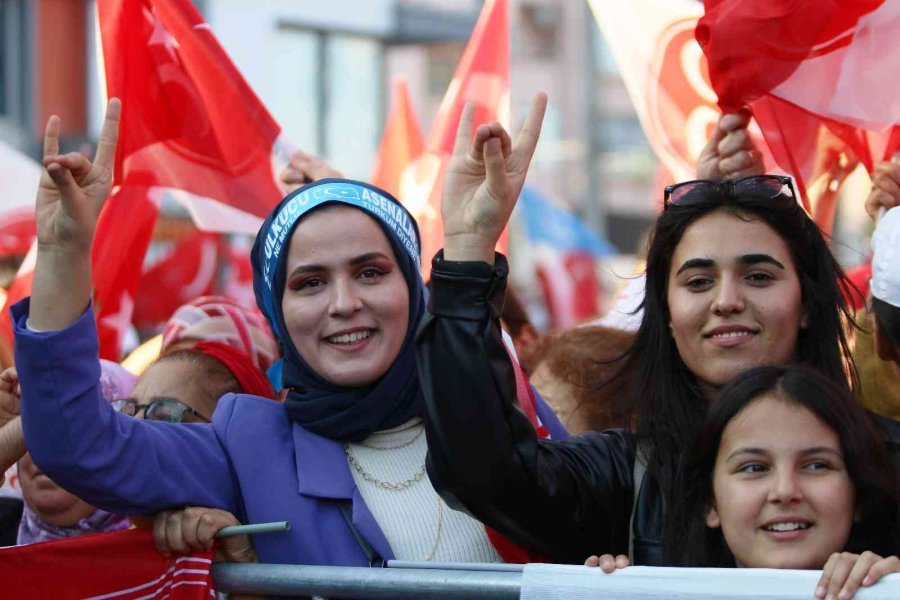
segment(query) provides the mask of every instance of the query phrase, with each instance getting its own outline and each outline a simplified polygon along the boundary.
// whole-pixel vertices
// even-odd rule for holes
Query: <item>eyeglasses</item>
[[[778,200],[788,203],[796,204],[797,196],[790,176],[767,174],[746,177],[732,180],[715,181],[711,180],[693,180],[672,185],[665,188],[664,201],[664,208],[674,205],[688,205],[707,201],[711,199],[738,198],[751,198],[761,200]]]
[[[211,422],[207,418],[201,415],[195,410],[183,403],[173,398],[159,398],[147,404],[139,404],[131,398],[116,399],[112,403],[113,409],[135,418],[143,411],[145,420],[158,421],[173,423],[194,422]]]

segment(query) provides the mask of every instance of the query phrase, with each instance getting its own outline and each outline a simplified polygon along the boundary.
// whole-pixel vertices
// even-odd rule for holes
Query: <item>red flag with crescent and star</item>
[[[92,257],[94,276],[94,300],[102,358],[119,360],[124,333],[130,325],[144,258],[164,195],[184,205],[200,230],[255,234],[265,215],[283,196],[276,174],[288,161],[291,146],[282,138],[280,127],[247,84],[190,0],[97,0],[108,97],[119,97],[123,104],[112,191],[98,223]],[[30,293],[28,262],[8,300],[9,304]]]

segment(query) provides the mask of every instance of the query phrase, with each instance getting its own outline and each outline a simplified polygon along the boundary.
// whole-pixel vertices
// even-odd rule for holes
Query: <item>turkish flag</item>
[[[659,170],[653,196],[649,201],[654,209],[661,210],[663,188],[670,183],[695,179],[697,160],[701,151],[713,133],[720,115],[715,92],[710,82],[705,57],[694,36],[696,23],[703,13],[702,4],[693,0],[589,0],[595,18],[617,63],[626,88],[645,134],[663,169]],[[758,126],[752,122],[749,131],[768,164],[774,164]]]
[[[4,597],[57,600],[95,598],[130,600],[144,599],[197,600],[215,600],[210,571],[214,551],[185,555],[162,556],[154,545],[152,531],[141,529],[133,529],[125,531],[84,536],[0,549],[0,586]]]
[[[162,328],[178,307],[201,296],[207,296],[213,293],[224,249],[224,241],[220,234],[197,231],[177,242],[164,258],[145,271],[141,279],[135,301],[134,313],[132,321],[139,330],[154,330]]]
[[[422,276],[427,280],[430,273],[431,259],[442,246],[443,234],[440,207],[443,177],[451,155],[462,110],[466,102],[474,102],[476,106],[473,125],[498,120],[508,127],[509,99],[509,65],[510,57],[508,0],[486,0],[442,103],[427,142],[425,152],[404,171],[399,198],[417,220],[422,240]],[[506,232],[497,245],[502,252],[506,250]]]
[[[406,81],[401,77],[397,77],[392,84],[391,105],[372,175],[371,182],[378,187],[387,191],[399,200],[403,195],[403,175],[408,166],[422,154],[424,146],[423,138],[420,127],[412,106]]]
[[[125,185],[144,185],[178,190],[177,199],[185,204],[200,229],[219,231],[240,231],[255,234],[262,219],[283,195],[277,180],[277,161],[286,166],[289,150],[280,137],[280,128],[234,66],[190,0],[98,0],[98,10],[103,43],[108,94],[122,99],[123,109],[114,183]]]
[[[143,262],[164,193],[185,205],[200,230],[255,234],[264,217],[283,195],[276,174],[288,161],[290,150],[277,124],[236,69],[190,0],[97,0],[108,96],[121,98],[123,106],[115,164],[114,188],[98,223],[93,251],[94,295],[102,357],[118,361],[122,336],[130,323]],[[26,280],[33,261],[20,269],[21,277],[7,299],[7,306],[31,292]],[[3,328],[9,336],[9,325],[4,318]]]
[[[98,225],[93,256],[96,311],[103,358],[118,359],[120,341],[131,319],[144,256],[152,235],[153,225],[162,196],[167,193],[187,208],[198,227],[204,230],[255,233],[262,219],[283,195],[276,176],[277,163],[286,164],[288,152],[280,137],[280,128],[236,69],[190,0],[101,0],[97,1],[108,95],[122,99],[123,109],[115,165],[114,191]],[[274,158],[280,150],[283,154],[280,161]]]
[[[97,226],[92,252],[93,281],[94,289],[93,299],[100,349],[100,357],[118,362],[121,358],[121,343],[131,323],[136,292],[141,278],[143,260],[150,242],[159,207],[158,191],[136,185],[127,185],[114,188],[101,213]]]
[[[861,162],[871,172],[876,160],[887,160],[900,145],[900,91],[893,82],[900,82],[900,63],[890,54],[900,22],[900,0],[754,0],[705,0],[706,13],[697,25],[696,36],[709,61],[709,73],[721,107],[726,110],[749,105],[779,165],[796,178],[801,196],[809,198],[814,218],[823,229],[830,230],[836,192],[846,175]]]

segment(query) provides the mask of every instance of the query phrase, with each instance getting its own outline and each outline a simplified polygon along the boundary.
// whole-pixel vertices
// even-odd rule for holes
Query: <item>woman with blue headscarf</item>
[[[413,352],[413,337],[424,311],[425,293],[419,273],[419,238],[414,219],[393,197],[367,184],[346,180],[322,180],[293,192],[277,206],[263,224],[252,251],[256,299],[282,345],[281,383],[288,391],[284,405],[256,396],[229,394],[220,399],[211,424],[172,425],[128,418],[100,400],[97,338],[90,298],[90,249],[96,219],[109,188],[119,109],[117,100],[110,105],[94,164],[79,155],[59,155],[52,120],[45,141],[44,172],[36,208],[39,245],[32,297],[12,308],[26,442],[36,464],[56,482],[93,505],[121,514],[146,514],[184,505],[209,507],[230,512],[245,522],[291,521],[290,532],[260,536],[254,540],[260,561],[367,566],[385,559],[500,561],[483,525],[443,504],[426,477],[423,407]]]

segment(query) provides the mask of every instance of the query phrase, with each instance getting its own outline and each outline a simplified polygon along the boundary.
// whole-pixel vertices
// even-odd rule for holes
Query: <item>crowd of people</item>
[[[669,186],[650,237],[640,327],[632,333],[595,325],[537,338],[517,304],[504,305],[509,262],[494,250],[522,189],[541,129],[547,98],[539,93],[516,140],[497,122],[474,125],[472,105],[464,110],[442,192],[443,251],[423,258],[415,218],[390,194],[303,155],[283,176],[295,188],[273,209],[259,231],[251,256],[258,313],[220,298],[199,299],[172,315],[160,357],[138,377],[100,359],[91,295],[91,247],[97,218],[110,189],[122,104],[110,100],[95,159],[58,152],[59,119],[48,121],[36,208],[38,249],[31,297],[12,307],[16,364],[0,375],[0,467],[17,461],[26,505],[17,540],[20,544],[135,526],[152,528],[160,551],[177,552],[211,548],[216,531],[227,525],[288,520],[290,532],[229,539],[220,549],[224,560],[375,567],[392,558],[421,561],[583,563],[609,572],[632,565],[822,569],[816,597],[844,599],[900,568],[900,424],[867,410],[860,399],[852,348],[855,321],[846,301],[851,288],[825,237],[801,206],[790,177],[767,173],[747,133],[749,113],[723,115],[697,166],[698,179]],[[900,185],[900,166],[882,163],[865,207],[876,218],[871,293],[874,350],[900,382]],[[421,277],[421,260],[433,260],[428,289]]]

